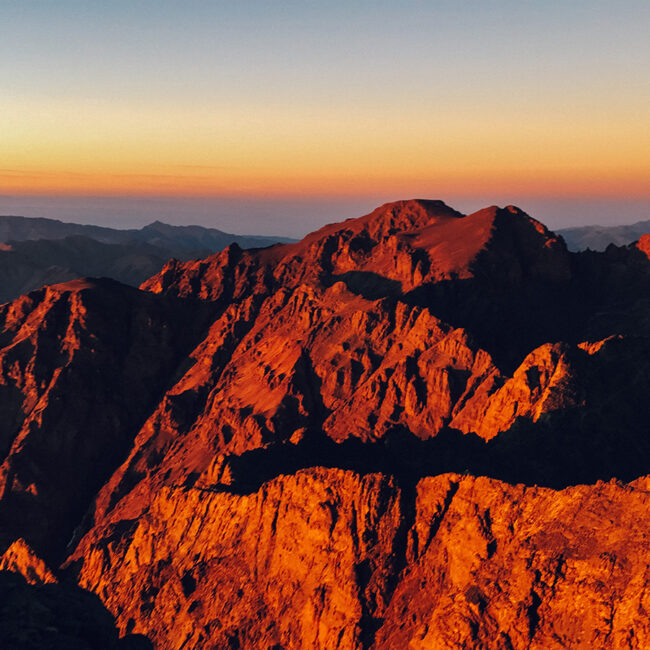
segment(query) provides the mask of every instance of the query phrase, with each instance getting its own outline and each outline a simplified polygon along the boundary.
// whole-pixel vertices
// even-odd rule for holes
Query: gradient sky
[[[99,195],[117,200],[170,197],[167,208],[202,197],[204,207],[217,200],[289,202],[302,206],[293,212],[298,221],[311,205],[371,206],[382,200],[422,196],[470,202],[504,196],[504,202],[557,201],[623,200],[644,206],[637,218],[649,218],[650,191],[650,3],[646,0],[517,0],[369,2],[141,1],[0,1],[3,28],[0,47],[0,209],[20,201],[92,201]]]

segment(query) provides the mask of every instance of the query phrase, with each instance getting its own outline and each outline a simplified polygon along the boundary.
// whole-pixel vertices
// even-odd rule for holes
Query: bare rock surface
[[[58,576],[96,594],[115,618],[121,635],[143,634],[158,648],[549,648],[572,647],[643,648],[649,644],[648,611],[650,420],[650,265],[647,242],[600,252],[570,253],[561,239],[519,209],[490,207],[465,217],[440,201],[412,200],[386,204],[365,217],[327,226],[299,242],[250,251],[234,245],[201,261],[170,262],[138,290],[105,280],[77,280],[30,294],[0,307],[0,407],[5,425],[0,432],[0,565],[40,584]]]

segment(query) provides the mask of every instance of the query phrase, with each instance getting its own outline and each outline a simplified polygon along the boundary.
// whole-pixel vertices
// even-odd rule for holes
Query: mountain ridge
[[[206,647],[362,648],[424,647],[539,648],[577,646],[635,648],[650,642],[647,618],[650,502],[648,498],[650,353],[650,262],[646,243],[598,252],[570,253],[562,240],[517,207],[492,207],[464,216],[439,201],[392,201],[363,217],[326,226],[299,242],[246,251],[235,244],[200,261],[172,261],[136,289],[106,280],[81,280],[36,291],[0,307],[0,408],[4,418],[0,507],[2,552],[21,538],[33,554],[13,567],[46,565],[99,596],[123,634],[145,634],[157,648]]]
[[[49,218],[0,215],[0,241],[4,242],[37,239],[54,239],[77,235],[86,236],[101,242],[123,244],[136,242],[147,242],[150,232],[162,233],[166,232],[176,234],[175,240],[178,246],[179,239],[186,250],[198,250],[219,246],[223,247],[224,240],[242,242],[244,247],[264,246],[280,241],[292,241],[289,237],[237,235],[212,228],[196,225],[180,226],[167,224],[157,220],[140,228],[121,229],[69,222]],[[180,237],[184,233],[199,235],[206,241],[212,241],[212,246],[197,246],[191,237],[189,243]]]
[[[122,230],[63,222],[55,220],[0,216],[0,270],[0,304],[42,286],[84,276],[106,276],[136,287],[155,273],[172,257],[184,260],[204,257],[225,247],[235,241],[244,247],[268,246],[286,238],[239,236],[199,226],[173,226],[157,221],[140,229]]]
[[[629,245],[645,234],[650,233],[650,220],[642,220],[635,223],[615,226],[593,225],[560,229],[555,231],[564,238],[570,250],[575,251],[590,249],[596,251],[603,251],[611,244],[618,246]]]

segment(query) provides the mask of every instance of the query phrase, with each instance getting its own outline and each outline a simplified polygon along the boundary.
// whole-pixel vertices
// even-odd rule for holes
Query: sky
[[[300,235],[325,222],[358,215],[385,201],[415,197],[440,198],[464,211],[484,205],[516,203],[551,226],[633,221],[650,218],[650,3],[646,0],[475,0],[401,1],[192,1],[0,0],[3,28],[0,49],[0,211],[129,227],[163,216],[171,223],[196,222],[246,233]]]

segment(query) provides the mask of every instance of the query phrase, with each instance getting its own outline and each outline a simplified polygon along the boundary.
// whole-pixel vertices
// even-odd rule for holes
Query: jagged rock
[[[650,465],[650,401],[650,263],[643,244],[596,253],[569,254],[562,240],[517,208],[488,208],[465,217],[440,202],[419,200],[390,203],[361,218],[327,226],[297,243],[246,252],[235,245],[202,261],[170,263],[139,290],[89,280],[35,293],[0,308],[0,402],[4,423],[0,530],[5,546],[21,537],[50,563],[69,554],[62,572],[100,596],[124,633],[144,633],[159,647],[291,648],[498,647],[641,647],[649,641],[643,611],[648,580],[647,472]]]
[[[10,571],[21,574],[30,585],[52,583],[58,582],[56,577],[41,558],[37,556],[24,539],[20,538],[10,545],[0,558],[0,571]]]
[[[80,584],[98,594],[117,615],[120,629],[146,633],[158,647],[242,647],[325,648],[470,647],[483,648],[568,647],[580,643],[593,647],[644,647],[650,640],[650,627],[646,615],[650,531],[644,523],[650,514],[647,480],[626,486],[613,482],[556,491],[455,474],[422,479],[414,490],[375,473],[363,477],[348,471],[315,469],[277,478],[246,497],[191,488],[163,489],[154,496],[146,514],[135,521],[116,522],[84,539],[72,559],[81,561]]]
[[[57,558],[74,536],[74,528],[99,488],[122,461],[143,420],[159,398],[201,327],[199,322],[188,327],[186,317],[202,319],[203,307],[190,303],[176,303],[109,280],[79,280],[42,289],[0,307],[0,403],[3,425],[0,438],[0,543],[5,547],[21,536],[44,557]]]
[[[627,486],[612,482],[557,491],[508,485],[482,478],[442,476],[424,480],[418,485],[416,519],[409,549],[409,570],[400,581],[377,637],[376,648],[412,647],[417,648],[563,648],[567,647],[640,648],[650,643],[650,626],[644,610],[648,605],[648,527],[637,523],[646,519],[649,505],[647,479]]]

